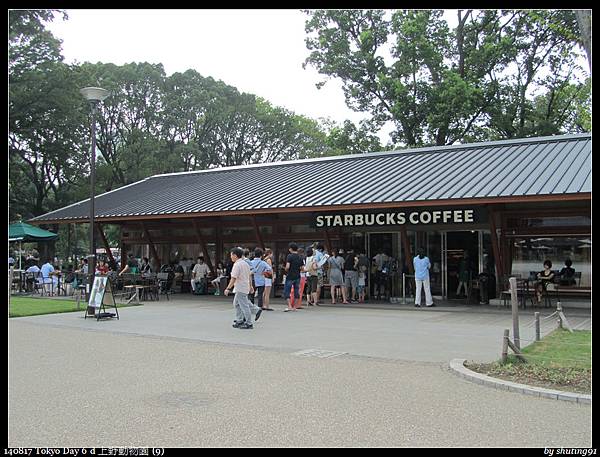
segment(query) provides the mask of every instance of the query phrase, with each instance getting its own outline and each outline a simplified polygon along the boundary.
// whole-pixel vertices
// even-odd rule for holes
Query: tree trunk
[[[574,10],[578,22],[581,35],[581,39],[582,43],[587,55],[589,68],[590,68],[590,75],[591,73],[591,10]]]

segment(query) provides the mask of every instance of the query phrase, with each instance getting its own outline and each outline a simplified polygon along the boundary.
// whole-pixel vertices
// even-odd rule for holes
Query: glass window
[[[516,218],[512,217],[507,220],[509,227],[522,227],[520,228],[529,227],[533,228],[536,227],[559,227],[582,226],[591,226],[591,216],[554,216],[552,217],[542,217],[520,218]]]
[[[591,287],[591,238],[585,237],[530,237],[526,238],[512,238],[512,274],[520,274],[524,277],[528,277],[531,271],[543,271],[543,262],[548,259],[552,262],[552,269],[560,271],[564,266],[565,259],[570,258],[573,263],[572,267],[577,272],[581,272],[581,281],[579,285],[583,287]]]

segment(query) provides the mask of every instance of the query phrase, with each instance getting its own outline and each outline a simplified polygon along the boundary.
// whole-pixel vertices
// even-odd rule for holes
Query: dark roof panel
[[[154,176],[95,197],[95,209],[97,218],[203,213],[361,204],[386,202],[395,203],[426,201],[545,195],[558,195],[591,192],[591,134],[582,134],[490,142],[312,159]],[[89,214],[89,199],[32,219],[33,221],[86,220]]]

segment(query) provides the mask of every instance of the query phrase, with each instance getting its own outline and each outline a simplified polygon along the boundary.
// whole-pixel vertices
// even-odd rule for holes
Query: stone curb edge
[[[591,404],[591,395],[573,393],[564,391],[554,390],[531,386],[512,382],[495,378],[482,374],[470,370],[464,366],[465,359],[452,359],[449,364],[450,368],[459,376],[475,383],[496,388],[502,390],[506,390],[540,397],[586,404]]]

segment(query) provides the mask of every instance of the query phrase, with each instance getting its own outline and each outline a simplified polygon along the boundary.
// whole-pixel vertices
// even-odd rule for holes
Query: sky
[[[369,115],[354,112],[346,106],[340,80],[330,79],[322,89],[316,89],[315,84],[326,79],[310,66],[303,70],[302,65],[309,53],[305,45],[306,34],[304,27],[307,15],[299,10],[107,10],[74,9],[67,11],[69,19],[64,21],[59,14],[47,27],[62,43],[62,53],[67,63],[101,62],[120,65],[133,62],[162,63],[167,75],[193,69],[205,77],[210,76],[238,89],[264,98],[272,104],[315,119],[327,117],[341,125],[347,118],[357,124]],[[383,143],[387,143],[390,125],[379,133]]]

